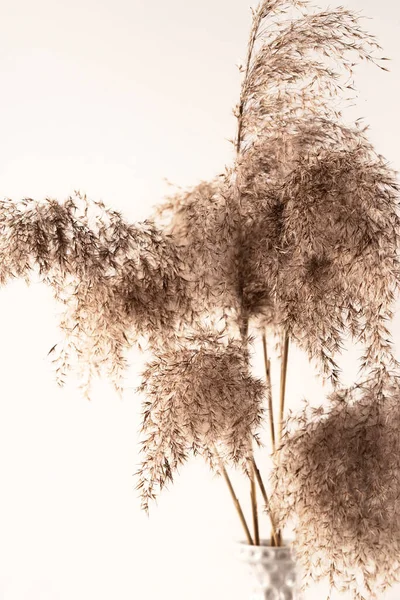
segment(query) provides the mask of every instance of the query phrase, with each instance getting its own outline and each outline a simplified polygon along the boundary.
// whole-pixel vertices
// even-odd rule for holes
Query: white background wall
[[[250,597],[248,579],[234,557],[234,541],[243,535],[223,482],[213,478],[199,460],[184,467],[173,488],[162,495],[148,518],[141,512],[133,475],[139,462],[138,447],[140,400],[133,392],[144,358],[134,355],[125,397],[120,401],[104,381],[97,385],[90,404],[80,396],[74,380],[62,391],[56,387],[47,353],[59,337],[54,305],[48,288],[16,282],[0,292],[0,598],[4,600],[160,600],[242,600]],[[239,76],[235,65],[244,55],[250,19],[249,3],[241,0],[168,0],[71,0],[61,3],[48,0],[2,0],[0,7],[0,197],[64,198],[76,188],[121,210],[131,221],[145,218],[166,189],[163,177],[185,186],[218,174],[231,159],[230,139],[234,134],[234,120],[230,112],[238,97]],[[400,5],[392,0],[349,0],[348,6],[374,18],[366,24],[377,35],[392,60],[390,74],[365,66],[358,70],[359,102],[356,116],[365,116],[371,125],[371,137],[381,152],[399,168]],[[305,394],[318,403],[325,397],[304,357],[292,352],[289,376],[289,403],[294,409]],[[353,352],[343,357],[349,382],[357,370]],[[247,509],[247,488],[234,478]],[[317,587],[307,594],[308,600],[324,597]],[[400,339],[399,317],[394,323],[396,341]],[[398,598],[400,587],[388,593],[388,599]],[[266,470],[266,455],[259,458]]]

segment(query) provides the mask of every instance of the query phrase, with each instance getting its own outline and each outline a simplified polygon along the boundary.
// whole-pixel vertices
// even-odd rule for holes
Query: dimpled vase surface
[[[298,568],[295,561],[294,553],[290,545],[278,547],[270,546],[268,541],[261,540],[259,546],[242,543],[238,543],[239,558],[248,565],[253,581],[253,594],[250,600],[301,600],[299,589],[299,577]]]

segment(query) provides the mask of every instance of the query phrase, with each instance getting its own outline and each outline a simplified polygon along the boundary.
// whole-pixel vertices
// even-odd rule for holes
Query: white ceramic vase
[[[290,545],[278,547],[271,546],[269,541],[261,540],[258,546],[248,544],[243,542],[238,544],[239,558],[248,565],[249,571],[253,580],[253,594],[250,600],[300,600],[300,580],[299,571],[295,559],[294,553]]]

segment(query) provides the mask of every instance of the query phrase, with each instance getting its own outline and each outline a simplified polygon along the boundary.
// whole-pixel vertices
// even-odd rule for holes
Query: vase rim
[[[290,539],[284,541],[283,545],[279,546],[275,546],[270,544],[270,539],[261,539],[259,544],[257,545],[253,544],[249,544],[248,541],[244,540],[236,540],[236,544],[240,546],[246,546],[256,548],[263,548],[267,547],[273,550],[278,550],[284,548],[291,548],[294,540],[292,538],[288,538]]]

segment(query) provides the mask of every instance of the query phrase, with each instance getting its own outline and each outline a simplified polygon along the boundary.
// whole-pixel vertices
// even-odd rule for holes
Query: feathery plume
[[[299,415],[288,417],[281,445],[278,449],[271,478],[273,489],[270,508],[280,526],[293,518],[295,532],[294,548],[304,571],[304,584],[328,576],[331,588],[350,593],[355,600],[380,598],[382,593],[392,584],[400,580],[400,508],[398,502],[400,491],[400,388],[396,380],[390,387],[369,383],[346,390],[341,390],[330,396],[328,405],[316,409],[307,405]]]
[[[241,466],[247,471],[246,462],[249,458],[253,439],[258,441],[256,430],[260,423],[263,412],[262,405],[265,393],[264,384],[249,373],[248,352],[238,340],[227,340],[212,332],[200,331],[179,346],[173,345],[157,353],[153,362],[148,365],[143,375],[143,381],[140,390],[146,394],[143,417],[142,433],[146,436],[141,447],[145,456],[139,474],[138,488],[141,492],[143,508],[148,509],[148,504],[164,486],[166,482],[173,481],[173,472],[188,459],[191,452],[202,455],[218,473],[218,460]],[[217,448],[218,456],[214,455]]]
[[[118,212],[106,208],[103,203],[90,202],[78,194],[62,203],[49,199],[43,204],[28,198],[17,204],[9,200],[0,203],[0,253],[1,257],[0,282],[4,284],[12,277],[24,277],[28,283],[33,272],[38,271],[41,280],[51,286],[57,299],[66,306],[61,322],[64,340],[52,350],[57,370],[58,381],[63,384],[66,373],[75,362],[86,382],[83,386],[87,392],[92,374],[105,371],[118,390],[126,363],[125,352],[139,336],[146,336],[153,344],[160,343],[164,335],[171,335],[182,319],[190,314],[190,300],[187,294],[187,275],[179,251],[169,236],[160,231],[149,221],[136,226],[128,224]]]

